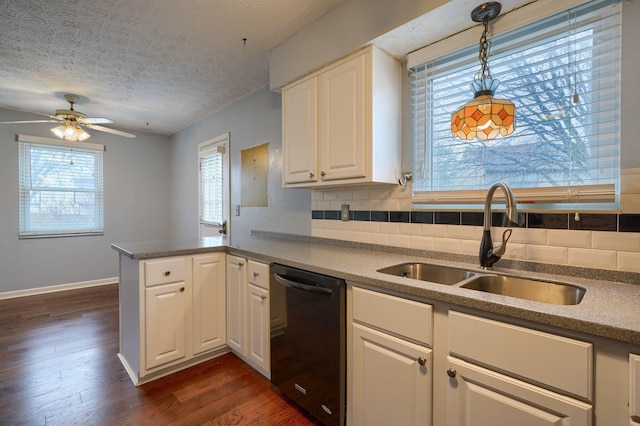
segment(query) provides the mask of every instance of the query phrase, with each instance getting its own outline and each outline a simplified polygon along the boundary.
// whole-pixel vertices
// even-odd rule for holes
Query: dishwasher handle
[[[323,287],[305,284],[285,278],[278,274],[274,273],[274,277],[276,281],[285,286],[288,287],[310,292],[330,295],[334,292],[331,289]]]

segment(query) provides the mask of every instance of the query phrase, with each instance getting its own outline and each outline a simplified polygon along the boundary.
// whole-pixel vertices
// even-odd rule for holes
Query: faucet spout
[[[484,225],[479,257],[481,269],[492,269],[493,264],[500,260],[506,249],[507,242],[511,235],[512,229],[506,230],[503,234],[501,244],[494,248],[491,236],[491,231],[492,214],[491,203],[495,192],[499,187],[505,195],[506,214],[503,222],[503,226],[513,227],[518,225],[518,215],[515,198],[511,190],[505,183],[500,182],[491,186],[487,194],[484,209]]]

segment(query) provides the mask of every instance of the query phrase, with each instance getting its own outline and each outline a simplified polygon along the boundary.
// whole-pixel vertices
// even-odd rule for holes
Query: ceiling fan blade
[[[3,106],[5,108],[17,111],[22,112],[48,117],[53,119],[57,118],[53,115],[48,114],[44,113],[27,110],[7,105]]]
[[[132,134],[128,133],[122,131],[109,128],[103,126],[88,124],[82,124],[85,126],[91,129],[92,129],[122,136],[129,138],[135,138],[136,136]]]
[[[83,118],[78,118],[78,122],[82,124],[106,124],[113,123],[113,121],[106,118],[92,117],[81,117]]]
[[[48,123],[46,122],[58,123],[61,121],[59,120],[29,120],[27,121],[10,121],[0,122],[0,124],[15,124],[34,123]]]

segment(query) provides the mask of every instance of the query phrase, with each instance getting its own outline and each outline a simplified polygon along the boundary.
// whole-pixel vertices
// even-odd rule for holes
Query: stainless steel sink
[[[481,275],[460,286],[462,288],[466,288],[496,294],[545,303],[560,305],[578,305],[582,300],[586,291],[584,288],[570,285],[502,276],[486,275]]]
[[[464,270],[442,266],[419,263],[404,263],[380,269],[377,271],[382,273],[430,282],[441,284],[454,285],[475,275],[471,272]]]

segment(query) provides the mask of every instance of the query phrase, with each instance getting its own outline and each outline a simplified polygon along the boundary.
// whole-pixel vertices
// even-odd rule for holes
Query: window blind
[[[429,60],[413,67],[414,174],[415,178],[413,201],[417,204],[461,204],[484,203],[487,188],[501,180],[511,186],[518,201],[527,205],[551,207],[557,203],[607,203],[605,208],[615,208],[620,174],[620,84],[621,6],[619,0],[598,0],[544,18],[493,37],[490,63],[492,74],[501,84],[494,96],[512,100],[516,106],[516,132],[509,137],[485,141],[463,141],[453,137],[450,130],[450,113],[474,96],[468,87],[479,67],[477,44]]]
[[[50,139],[18,135],[19,153],[19,238],[51,236],[98,234],[103,232],[104,225],[103,210],[103,158],[104,146],[96,144],[73,144]]]
[[[224,207],[224,146],[207,146],[200,150],[200,196],[201,201],[200,210],[200,223],[221,226],[224,219],[223,211]]]

